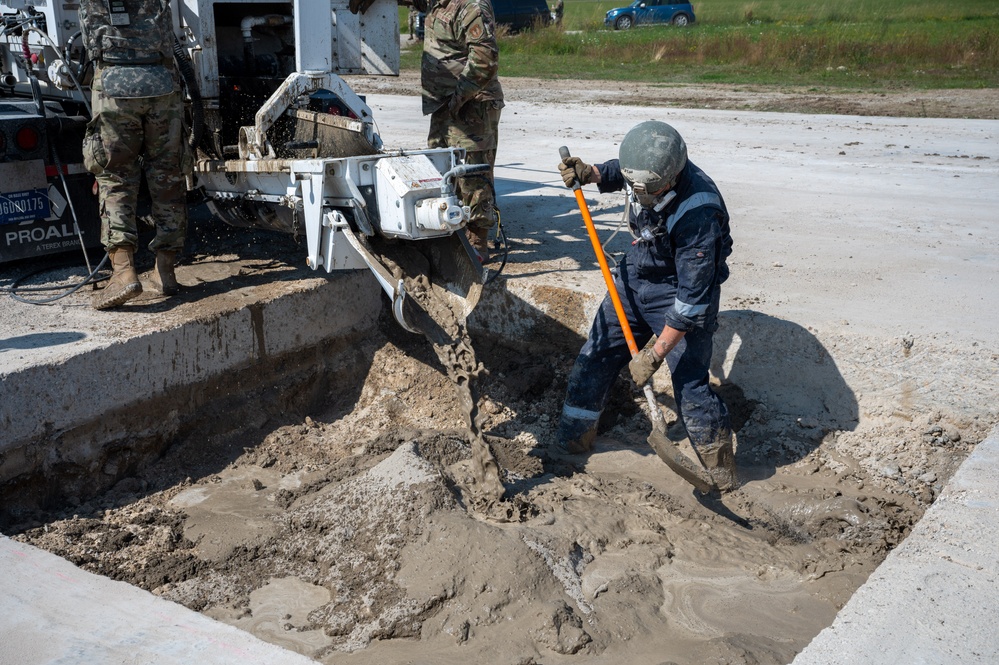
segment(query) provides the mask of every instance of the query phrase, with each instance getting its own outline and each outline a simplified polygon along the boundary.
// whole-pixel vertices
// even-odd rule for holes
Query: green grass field
[[[686,28],[651,26],[618,32],[602,26],[606,10],[626,4],[605,0],[566,0],[563,29],[549,27],[517,35],[501,35],[501,75],[549,78],[634,80],[670,84],[707,83],[824,86],[868,90],[918,88],[966,88],[999,87],[999,0],[966,0],[960,3],[924,0],[839,0],[834,4],[809,0],[713,0],[693,3],[698,22]],[[403,68],[419,67],[418,48],[403,55]]]

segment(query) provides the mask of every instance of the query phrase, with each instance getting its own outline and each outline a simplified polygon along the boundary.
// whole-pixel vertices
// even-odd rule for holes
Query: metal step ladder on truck
[[[375,130],[371,108],[349,87],[342,74],[397,75],[399,67],[398,13],[396,0],[376,0],[362,16],[350,13],[347,0],[312,0],[219,2],[215,0],[162,0],[171,4],[176,40],[174,54],[184,81],[195,166],[188,188],[200,190],[214,215],[230,225],[276,230],[305,236],[307,266],[328,271],[369,269],[391,300],[394,316],[407,330],[429,334],[433,325],[418,300],[407,293],[412,284],[428,284],[453,307],[466,316],[477,303],[486,272],[463,232],[469,213],[455,193],[455,179],[485,167],[463,165],[463,149],[386,149]],[[0,217],[0,232],[6,238],[34,239],[53,234],[52,224],[62,223],[91,247],[99,244],[92,179],[83,169],[80,147],[88,114],[90,63],[81,41],[77,4],[36,0],[0,0],[3,28],[0,61],[0,198],[7,205]],[[0,262],[66,248],[37,247],[30,251],[0,244]],[[17,121],[34,127],[39,137],[30,151],[16,152],[22,132]],[[60,195],[76,205],[59,206]]]

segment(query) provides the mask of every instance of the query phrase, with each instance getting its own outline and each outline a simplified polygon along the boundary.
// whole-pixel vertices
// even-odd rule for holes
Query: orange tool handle
[[[591,216],[578,179],[572,187],[585,224],[592,245],[617,316],[619,322],[632,357],[638,355],[639,351],[624,311],[622,303],[608,265]],[[559,149],[560,156],[564,162],[570,155],[568,148],[564,146]]]

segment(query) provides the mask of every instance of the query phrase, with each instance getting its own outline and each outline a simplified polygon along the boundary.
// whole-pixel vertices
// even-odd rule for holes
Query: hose
[[[82,31],[77,31],[68,37],[63,50],[63,58],[67,63],[72,61],[71,55],[73,43],[82,36]],[[81,55],[85,51],[81,48]]]
[[[82,31],[77,31],[68,38],[65,44],[63,58],[69,69],[70,76],[77,88],[80,89],[79,81],[85,80],[87,69],[93,62],[86,58],[86,48],[79,48],[79,60],[74,62],[71,56],[73,44],[82,37]],[[70,62],[75,64],[78,76],[73,74],[73,67],[69,67]],[[88,109],[88,115],[92,115]]]
[[[192,150],[199,149],[204,135],[204,109],[196,75],[193,69],[191,61],[179,40],[175,36],[173,50],[176,64],[186,87],[191,101],[191,115],[192,123],[191,134],[188,144]]]
[[[80,94],[80,100],[87,111],[88,116],[92,116],[92,109],[86,94],[84,94],[80,81],[74,74],[71,67],[67,66],[67,71],[76,89]],[[36,27],[30,26],[28,30],[37,34],[45,41],[58,53],[59,49],[58,45],[54,42],[48,34]],[[82,79],[86,71],[81,71],[80,76]],[[27,37],[27,33],[25,33],[25,44]],[[30,71],[27,67],[25,71]]]
[[[71,295],[86,285],[100,282],[110,278],[110,276],[96,277],[99,271],[103,269],[109,259],[106,253],[101,261],[88,275],[82,282],[66,287],[25,287],[19,288],[19,284],[25,279],[54,268],[50,266],[30,272],[18,278],[8,287],[0,287],[0,292],[6,292],[15,300],[24,303],[34,305],[46,305]],[[17,294],[19,290],[23,292],[45,292],[62,290],[63,292],[51,297],[37,300],[27,299]]]
[[[622,216],[617,226],[607,239],[602,243],[601,248],[611,267],[615,269],[618,265],[618,261],[613,255],[608,252],[606,248],[612,241],[620,231],[623,226],[628,225],[629,232],[634,240],[638,240],[641,237],[637,235],[631,230],[630,221],[631,197],[629,192],[625,197],[625,205]]]
[[[509,243],[502,226],[501,221],[501,216],[497,208],[497,219],[495,244],[497,248],[502,246],[503,250],[503,254],[501,263],[498,269],[493,272],[486,280],[484,284],[487,285],[496,279],[502,272],[507,262],[509,253]]]

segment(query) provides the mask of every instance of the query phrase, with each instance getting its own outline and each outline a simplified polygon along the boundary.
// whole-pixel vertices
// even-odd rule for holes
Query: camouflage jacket
[[[94,91],[104,91],[109,97],[136,98],[162,96],[178,89],[178,80],[175,72],[173,58],[174,32],[169,0],[81,0],[79,12],[84,42],[89,58],[96,62]]]
[[[89,58],[96,60],[98,64],[120,64],[137,65],[160,64],[171,65],[174,37],[171,12],[168,0],[81,0],[79,12],[84,39]]]
[[[426,17],[422,73],[423,114],[430,114],[448,102],[449,98],[456,95],[463,101],[503,101],[503,96],[498,76],[498,51],[492,5],[489,0],[413,0],[418,9],[426,11],[429,1],[429,10]]]

